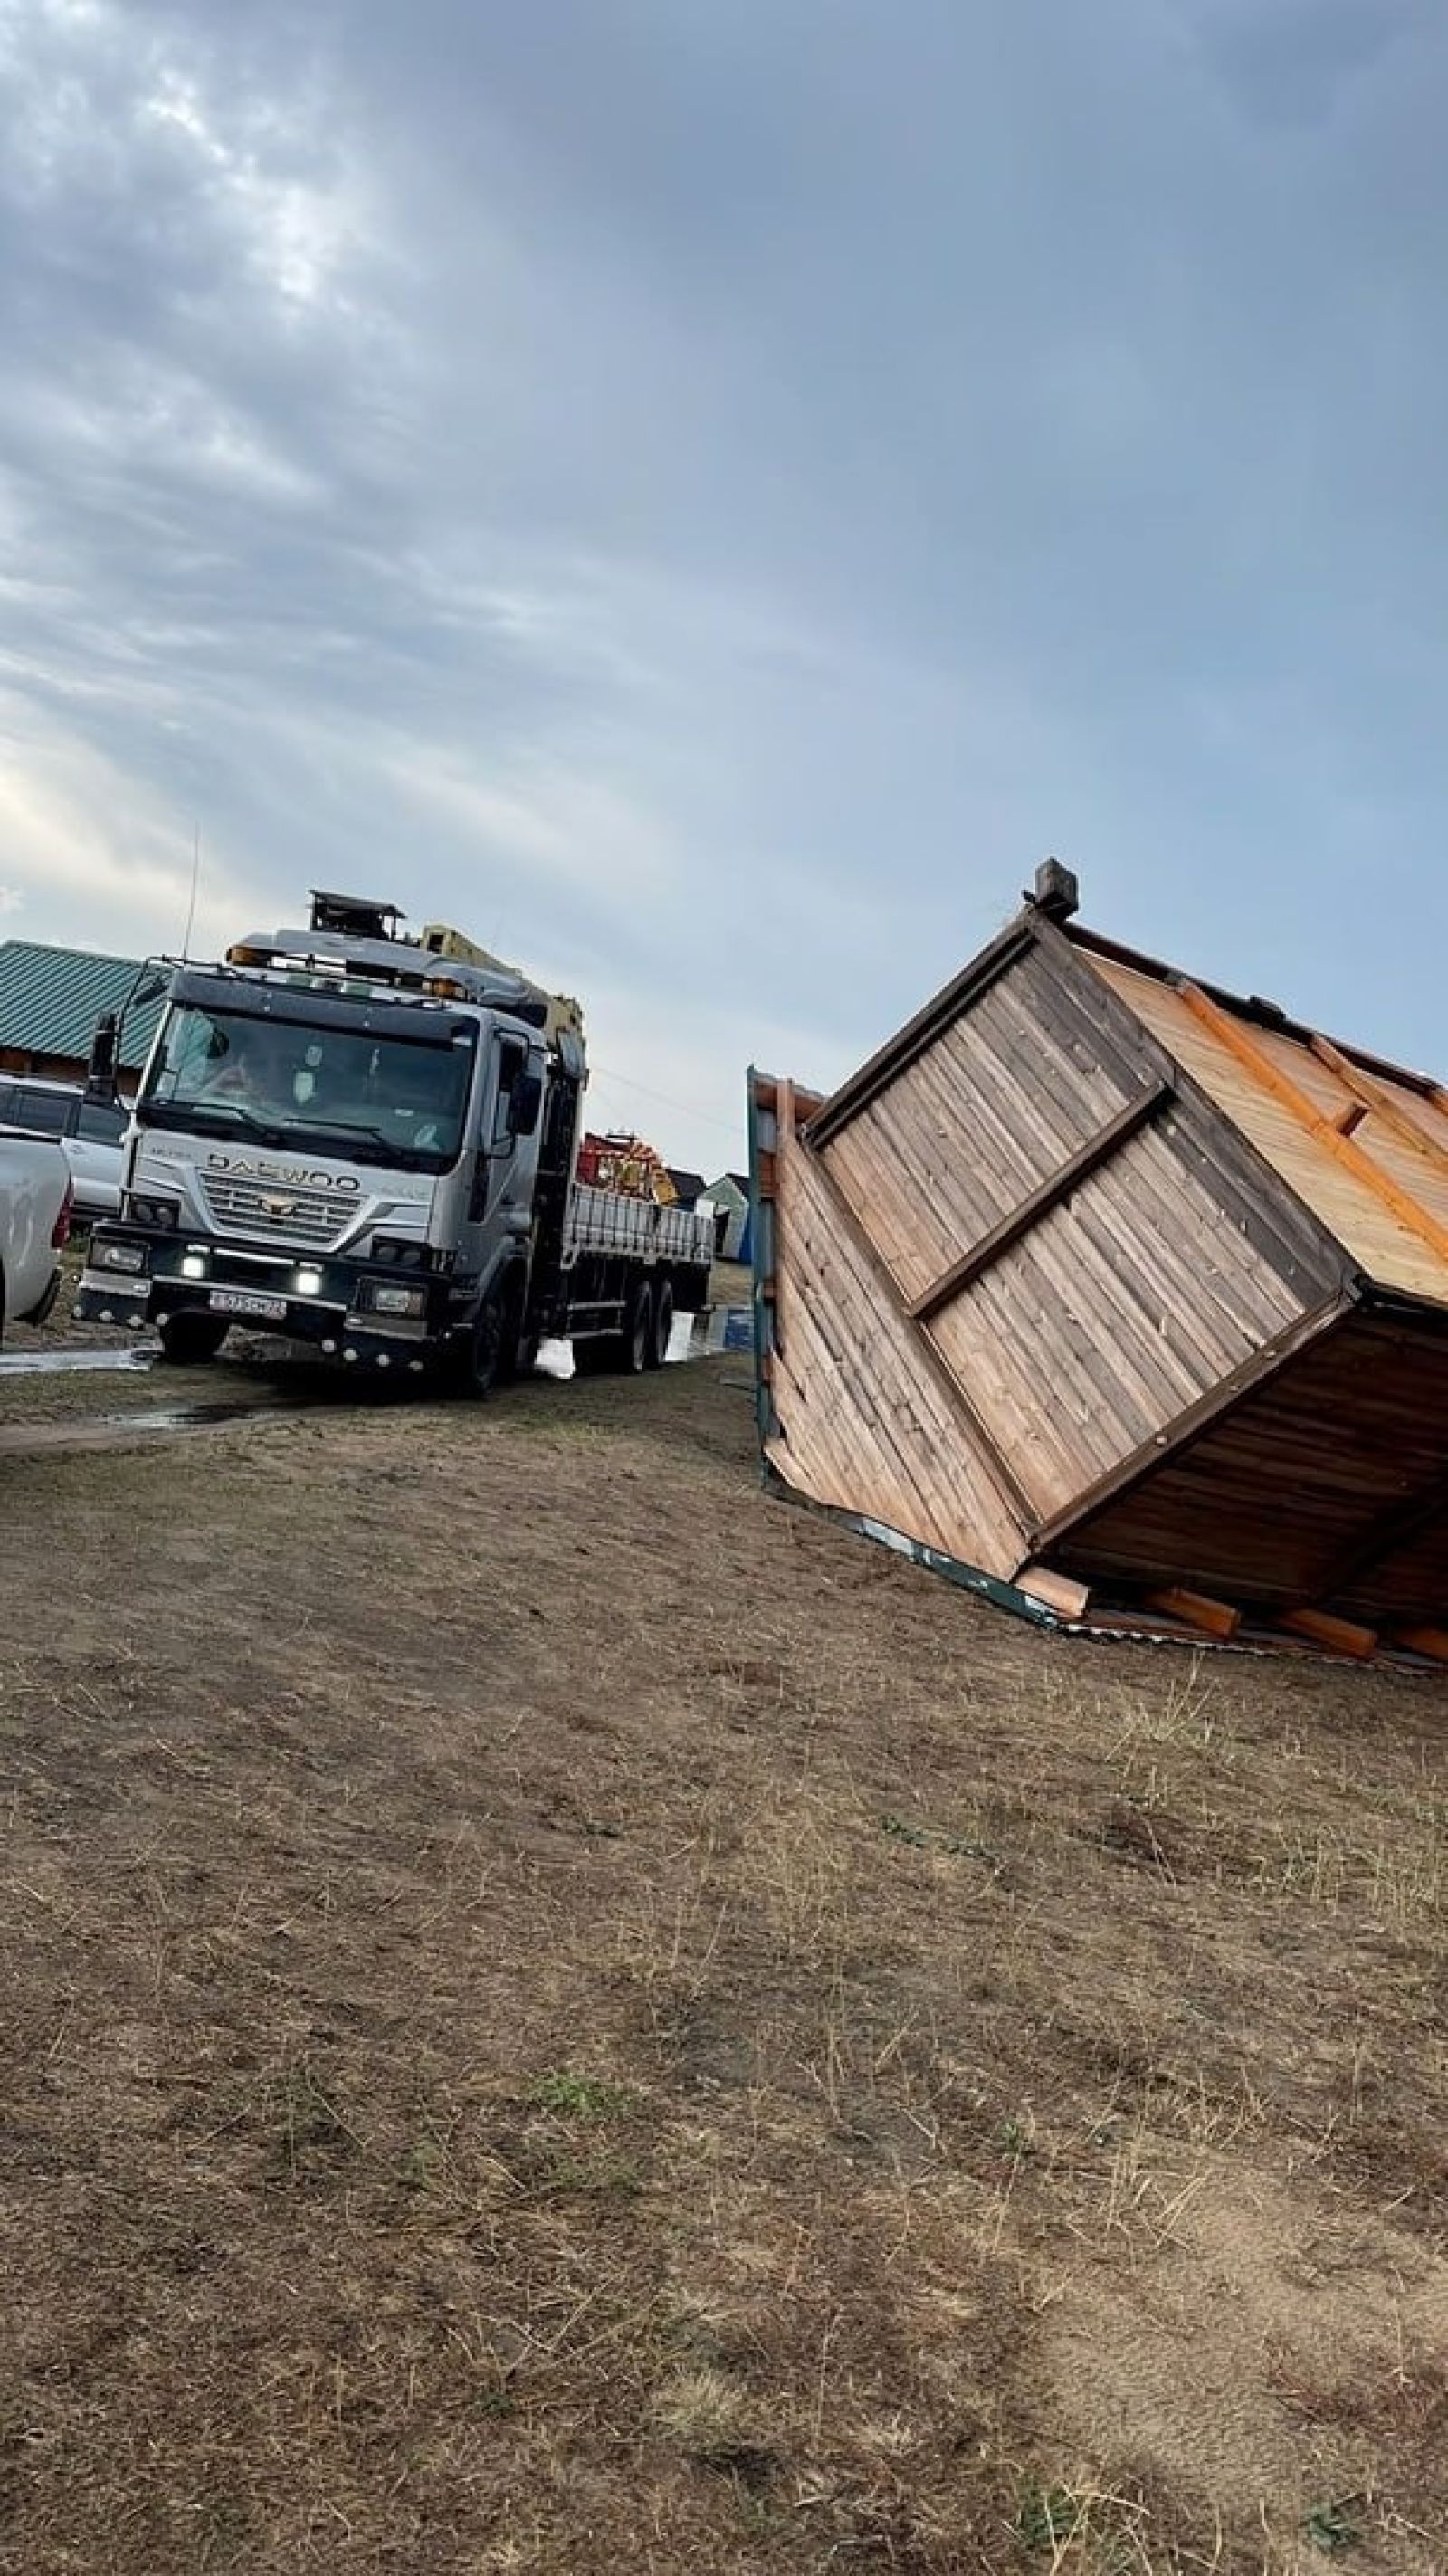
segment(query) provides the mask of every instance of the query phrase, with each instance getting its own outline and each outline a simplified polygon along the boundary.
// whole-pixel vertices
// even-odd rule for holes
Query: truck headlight
[[[127,1211],[132,1221],[140,1225],[159,1230],[172,1230],[179,1224],[180,1201],[163,1197],[138,1196],[133,1194],[128,1197]]]
[[[95,1267],[137,1274],[145,1270],[147,1261],[146,1248],[142,1245],[119,1241],[100,1241],[94,1245],[91,1258]]]
[[[426,1290],[421,1287],[406,1287],[374,1282],[372,1286],[371,1305],[377,1313],[399,1317],[420,1318],[426,1313]]]
[[[430,1248],[419,1239],[378,1234],[373,1240],[372,1257],[376,1262],[393,1267],[415,1271],[424,1270],[429,1266]]]

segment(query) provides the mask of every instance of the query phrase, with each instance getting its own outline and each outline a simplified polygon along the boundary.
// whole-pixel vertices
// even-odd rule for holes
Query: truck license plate
[[[209,1304],[212,1311],[273,1321],[284,1320],[287,1312],[286,1298],[213,1288],[209,1296]]]

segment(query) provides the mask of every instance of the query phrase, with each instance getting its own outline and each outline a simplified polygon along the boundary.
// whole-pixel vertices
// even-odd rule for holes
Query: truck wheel
[[[528,1281],[521,1267],[515,1265],[508,1275],[499,1300],[502,1318],[495,1384],[509,1384],[530,1373],[537,1350],[536,1338],[525,1336],[524,1325]]]
[[[229,1328],[227,1320],[196,1312],[181,1312],[160,1318],[157,1326],[163,1360],[172,1365],[188,1365],[204,1363],[215,1357],[226,1339]]]
[[[620,1361],[623,1371],[628,1374],[640,1374],[654,1365],[654,1300],[648,1281],[643,1281],[636,1290],[622,1342]]]
[[[484,1399],[498,1383],[502,1372],[506,1327],[505,1300],[495,1294],[484,1302],[461,1352],[458,1379],[460,1392],[476,1400]]]
[[[666,1278],[659,1282],[655,1293],[652,1331],[646,1364],[651,1369],[658,1369],[666,1361],[671,1338],[674,1315],[674,1296],[671,1282]]]

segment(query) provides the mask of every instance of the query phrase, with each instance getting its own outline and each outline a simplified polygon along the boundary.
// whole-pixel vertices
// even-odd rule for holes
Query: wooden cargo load
[[[1074,879],[1052,863],[1008,928],[829,1099],[752,1074],[757,1339],[764,1454],[784,1484],[991,1577],[1066,1600],[1077,1585],[1228,1634],[1241,1614],[1340,1646],[1448,1629],[1448,1096],[1433,1082],[1305,1028],[1271,1004],[1205,987],[1076,923]]]

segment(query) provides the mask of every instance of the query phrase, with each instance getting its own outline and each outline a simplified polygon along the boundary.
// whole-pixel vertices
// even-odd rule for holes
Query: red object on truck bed
[[[678,1196],[660,1155],[637,1135],[621,1132],[602,1135],[586,1132],[579,1147],[577,1178],[584,1185],[660,1204],[672,1204]]]

